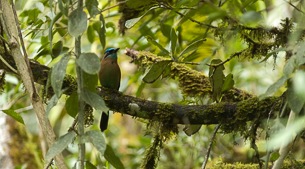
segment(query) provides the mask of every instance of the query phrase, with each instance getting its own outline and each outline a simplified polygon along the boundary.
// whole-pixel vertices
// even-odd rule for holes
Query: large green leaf
[[[89,25],[87,31],[87,38],[90,43],[93,43],[95,38],[95,34],[94,29],[92,25]]]
[[[229,73],[231,74],[228,74],[225,78],[224,83],[222,87],[222,92],[225,92],[233,88],[234,84],[233,74]]]
[[[69,131],[69,132],[62,136],[58,138],[58,139],[50,148],[47,152],[46,155],[45,159],[47,163],[51,161],[55,156],[63,151],[74,139],[76,135],[77,134],[73,131]]]
[[[57,104],[58,100],[58,98],[56,94],[52,96],[52,97],[48,102],[47,106],[46,107],[46,113],[48,114],[53,107]]]
[[[141,18],[142,18],[150,11],[158,7],[153,7],[151,8],[144,13],[144,14],[139,17],[134,18],[130,19],[125,22],[125,27],[129,29],[133,27],[135,24],[139,22]]]
[[[90,130],[92,131],[87,131],[84,135],[84,140],[87,142],[93,143],[91,144],[103,155],[106,149],[106,145],[104,136],[103,135],[99,130]]]
[[[89,74],[85,72],[84,71],[82,75],[83,79],[83,82],[84,88],[88,89],[90,91],[94,92],[96,91],[96,87],[98,83],[98,75],[96,74]]]
[[[12,109],[9,109],[5,110],[0,110],[2,111],[6,114],[8,115],[17,121],[23,124],[24,124],[23,118],[21,117],[19,113],[17,113],[13,110]]]
[[[176,48],[178,37],[174,28],[172,28],[171,31],[170,35],[171,39],[170,43],[171,49],[171,54],[172,58],[177,58],[175,56]]]
[[[62,13],[58,13],[52,20],[49,27],[48,42],[46,43],[50,44],[50,49],[53,49],[53,42],[52,44],[53,38],[53,27],[56,22],[62,17]]]
[[[290,86],[287,91],[286,94],[287,92],[287,101],[289,106],[293,112],[298,113],[299,113],[304,106],[305,100],[296,93],[295,92],[292,86]]]
[[[293,78],[293,88],[295,93],[300,97],[305,100],[305,89],[303,85],[305,84],[305,71],[301,70],[300,70],[296,72]]]
[[[84,89],[86,90],[83,90],[82,95],[82,99],[87,103],[93,107],[97,110],[105,112],[109,110],[108,109],[105,104],[104,100],[97,94],[88,90]]]
[[[106,46],[106,23],[104,19],[104,17],[101,13],[99,18],[100,20],[102,25],[101,26],[100,31],[98,31],[98,33],[101,44],[103,47],[104,49]]]
[[[210,66],[209,71],[209,79],[212,87],[212,91],[213,97],[215,101],[219,101],[220,100],[223,86],[225,77],[224,72],[223,74],[224,66],[222,65],[220,65],[216,67],[214,66]],[[223,62],[219,59],[214,59],[211,61],[211,65],[215,65],[220,63]]]
[[[82,69],[83,70],[87,73],[92,74],[97,74],[99,72],[100,68],[100,62],[98,56],[94,53],[82,53],[76,60],[77,65],[79,65]]]
[[[148,42],[156,46],[157,47],[161,50],[161,52],[165,53],[167,55],[170,53],[160,44],[156,41],[150,36],[146,36],[145,38],[146,38]]]
[[[164,60],[166,61],[161,61],[154,64],[152,66],[148,72],[146,74],[142,80],[147,83],[152,83],[158,79],[160,77],[164,70],[168,65],[171,61],[172,60]]]
[[[52,50],[52,58],[55,58],[61,54],[63,47],[63,43],[61,40],[57,42],[53,45]]]
[[[65,106],[67,112],[70,116],[75,118],[78,112],[78,97],[77,92],[73,92],[66,101]]]
[[[178,58],[182,57],[184,55],[194,51],[197,50],[200,45],[202,45],[202,44],[205,40],[206,39],[202,39],[195,41],[190,44],[179,54]]]
[[[282,76],[281,78],[274,83],[267,89],[266,93],[261,96],[263,98],[268,96],[274,93],[280,89],[286,82],[288,79],[286,76]]]
[[[68,10],[69,12],[68,5],[67,4],[62,1],[64,0],[58,0],[58,6],[62,14],[65,14],[63,15],[68,16]]]
[[[85,12],[83,10],[79,9],[75,9],[74,12],[73,10],[69,16],[68,23],[68,31],[72,36],[77,37],[81,35],[87,28],[87,16]]]
[[[105,159],[114,167],[117,169],[123,169],[125,168],[119,157],[117,156],[111,146],[107,145],[106,148],[104,155]]]
[[[101,12],[99,11],[98,6],[98,1],[96,0],[86,0],[85,3],[85,5],[87,9],[88,10],[91,17],[93,17]]]
[[[60,97],[62,89],[62,83],[66,73],[66,68],[70,57],[68,56],[70,55],[64,55],[58,63],[56,63],[52,69],[51,76],[51,85],[54,91],[58,98]]]

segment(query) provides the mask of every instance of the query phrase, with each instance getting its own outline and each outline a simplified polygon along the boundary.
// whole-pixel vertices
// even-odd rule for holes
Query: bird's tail
[[[103,132],[107,129],[108,125],[109,116],[109,112],[102,112],[101,118],[100,121],[100,130]]]

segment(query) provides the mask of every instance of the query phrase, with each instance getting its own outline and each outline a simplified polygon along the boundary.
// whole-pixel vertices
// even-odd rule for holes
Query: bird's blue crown
[[[116,59],[117,57],[117,51],[120,49],[118,48],[108,48],[105,50],[105,54],[104,58],[110,57],[111,58]]]

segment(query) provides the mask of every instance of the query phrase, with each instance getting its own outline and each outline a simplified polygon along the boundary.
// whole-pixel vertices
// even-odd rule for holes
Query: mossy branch
[[[230,92],[237,98],[242,98],[236,100],[244,100],[237,102],[225,102],[209,105],[183,105],[168,103],[162,103],[138,98],[126,95],[115,91],[102,88],[98,88],[98,92],[104,99],[109,108],[114,111],[140,118],[154,120],[160,120],[177,124],[226,124],[223,126],[230,126],[225,130],[232,131],[237,128],[241,128],[249,121],[266,118],[272,116],[271,112],[280,110],[281,97],[270,97],[260,100],[239,89],[234,89]],[[209,86],[209,84],[206,78],[203,74],[189,68],[182,64],[175,64],[174,68],[178,73],[174,76],[179,76],[179,71],[188,71],[189,73],[183,75],[189,77],[180,77],[190,81],[195,80],[193,90],[200,92],[200,87]],[[29,62],[34,75],[34,80],[41,85],[45,85],[46,83],[50,68],[47,67],[35,62]],[[63,87],[65,94],[69,95],[74,91],[76,91],[76,82],[74,77],[70,76],[66,76],[64,80]],[[0,61],[0,67],[10,72],[10,69],[3,67]],[[12,59],[7,55],[1,55],[6,59]],[[49,88],[49,93],[52,93],[52,88]],[[205,80],[206,84],[199,83]],[[147,55],[140,55],[143,57]],[[14,67],[16,65],[10,65]],[[191,86],[189,86],[191,91]]]

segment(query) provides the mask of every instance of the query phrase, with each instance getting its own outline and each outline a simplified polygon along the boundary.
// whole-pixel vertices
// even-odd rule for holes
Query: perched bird
[[[101,68],[99,72],[99,79],[100,83],[103,87],[115,90],[119,90],[120,85],[121,73],[119,66],[117,62],[117,51],[120,49],[118,48],[110,48],[106,49],[104,56],[101,60]],[[109,113],[110,112],[102,112],[101,118],[100,121],[100,128],[102,132],[106,130],[108,125]]]

